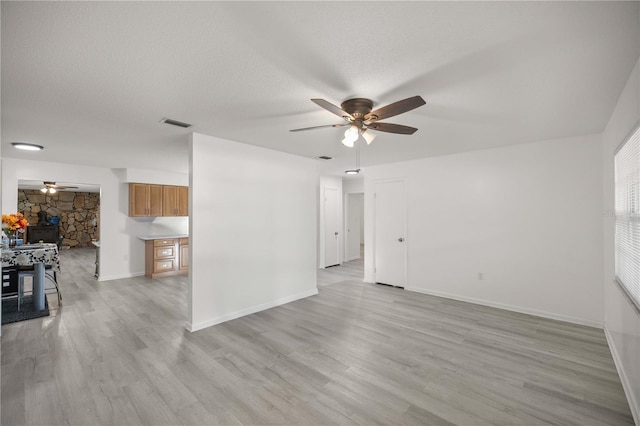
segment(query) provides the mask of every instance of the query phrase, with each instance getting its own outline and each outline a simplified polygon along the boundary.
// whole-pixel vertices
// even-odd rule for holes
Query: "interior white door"
[[[374,195],[375,209],[374,239],[375,267],[375,282],[401,287],[405,287],[405,270],[406,248],[405,240],[406,220],[405,182],[401,180],[393,181],[376,182]]]
[[[339,231],[340,221],[339,196],[337,188],[332,188],[324,187],[324,221],[325,263],[325,267],[332,266],[340,264],[339,255]]]
[[[347,260],[354,260],[360,258],[361,224],[362,217],[361,216],[363,198],[362,194],[347,194],[347,257],[346,255]]]

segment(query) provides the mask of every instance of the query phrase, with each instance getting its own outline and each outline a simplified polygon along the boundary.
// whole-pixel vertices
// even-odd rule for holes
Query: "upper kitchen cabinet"
[[[163,216],[188,216],[188,187],[180,186],[163,186]]]
[[[163,205],[162,200],[163,196],[162,185],[131,183],[129,185],[129,216],[134,217],[153,217],[162,215],[162,209]]]
[[[129,217],[135,217],[188,216],[188,187],[137,183],[129,183]]]
[[[189,203],[188,198],[189,191],[189,187],[179,186],[178,189],[178,216],[189,216],[189,211],[188,207]]]

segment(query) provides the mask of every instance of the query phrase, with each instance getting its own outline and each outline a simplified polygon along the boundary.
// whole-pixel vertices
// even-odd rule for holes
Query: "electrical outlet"
[[[484,273],[480,272],[478,274],[478,280],[484,280]]]

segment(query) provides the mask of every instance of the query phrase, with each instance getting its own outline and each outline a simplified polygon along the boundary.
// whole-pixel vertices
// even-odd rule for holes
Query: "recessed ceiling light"
[[[34,151],[43,150],[44,148],[45,147],[35,144],[28,143],[22,142],[12,142],[11,145],[16,148],[18,149]]]

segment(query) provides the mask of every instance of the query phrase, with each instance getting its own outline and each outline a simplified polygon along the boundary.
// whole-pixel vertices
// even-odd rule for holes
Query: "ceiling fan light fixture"
[[[351,126],[350,128],[346,130],[344,134],[344,138],[341,142],[346,146],[349,147],[353,147],[355,142],[357,141],[359,134],[358,128],[355,126]]]
[[[354,144],[354,142],[349,140],[345,137],[341,142],[343,142],[341,143],[347,147],[352,148],[353,148]]]
[[[367,145],[370,145],[376,137],[376,135],[372,133],[367,131],[367,129],[364,129],[361,134],[365,141],[366,141]]]
[[[44,187],[40,189],[41,192],[46,193],[48,192],[48,189],[45,187]]]

